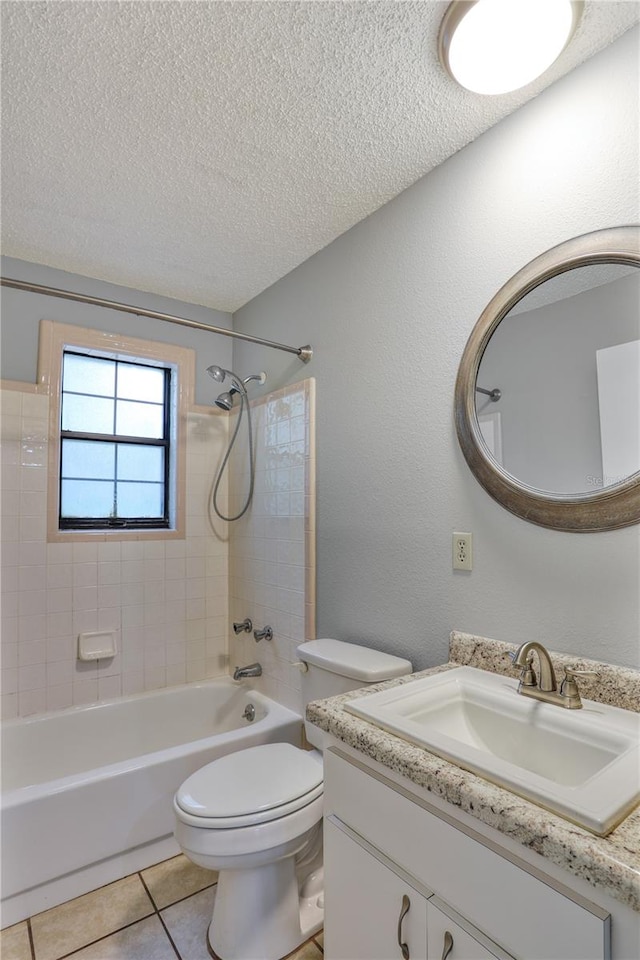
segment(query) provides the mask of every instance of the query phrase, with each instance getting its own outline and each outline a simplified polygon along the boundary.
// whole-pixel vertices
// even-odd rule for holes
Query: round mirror
[[[592,233],[561,244],[532,261],[501,288],[480,316],[464,351],[456,384],[455,409],[458,437],[468,464],[487,492],[513,513],[535,523],[561,530],[586,531],[613,529],[640,521],[640,227],[621,227]]]

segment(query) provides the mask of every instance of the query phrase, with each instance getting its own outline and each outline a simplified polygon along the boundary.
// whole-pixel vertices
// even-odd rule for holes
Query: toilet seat
[[[313,752],[305,751],[284,742],[257,746],[233,753],[214,761],[197,771],[184,782],[175,796],[175,807],[179,817],[185,823],[207,829],[229,829],[266,823],[287,816],[303,808],[323,794],[323,771],[321,756]]]

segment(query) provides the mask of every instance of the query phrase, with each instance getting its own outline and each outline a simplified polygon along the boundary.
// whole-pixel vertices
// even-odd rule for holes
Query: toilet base
[[[215,896],[212,921],[207,934],[209,952],[217,960],[282,960],[323,927],[322,891],[315,890],[316,884],[303,884],[301,897],[294,862],[292,857],[252,869],[228,870],[221,872]],[[311,891],[312,896],[303,896]]]

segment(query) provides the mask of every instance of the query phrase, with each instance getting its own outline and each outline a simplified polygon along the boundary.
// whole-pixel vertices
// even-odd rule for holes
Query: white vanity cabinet
[[[356,840],[348,829],[336,819],[328,818],[325,822],[324,852],[325,864],[330,864],[331,878],[325,889],[325,957],[343,960],[430,960],[512,960],[495,945],[490,950],[474,935],[460,925],[452,911],[445,913],[435,898],[414,881],[409,882],[400,867],[391,863],[362,839]]]
[[[389,960],[393,957],[403,958],[401,944],[406,944],[406,952],[411,960],[424,960],[427,956],[427,899],[402,877],[360,843],[353,839],[342,825],[328,819],[325,823],[324,846],[325,863],[330,862],[332,882],[325,885],[325,917],[331,920],[325,926],[325,956],[354,960]]]
[[[433,899],[428,902],[428,933],[427,958],[435,960],[511,960],[511,956],[499,948],[497,944],[488,942],[479,931],[470,929],[469,925],[462,926],[461,922],[454,920],[452,911],[446,913],[436,905]]]
[[[325,755],[325,960],[548,960],[612,960],[610,937],[610,915],[606,910],[504,850],[429,802],[428,795],[410,792],[355,757],[333,746]],[[405,896],[411,904],[402,915]]]

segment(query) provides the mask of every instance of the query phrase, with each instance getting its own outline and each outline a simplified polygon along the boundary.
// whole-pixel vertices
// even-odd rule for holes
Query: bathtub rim
[[[227,676],[214,678],[175,685],[87,704],[80,704],[23,718],[13,718],[2,723],[3,730],[43,722],[52,717],[73,715],[96,711],[126,702],[160,698],[168,692],[222,686],[240,690],[244,688],[245,692],[266,708],[266,716],[254,721],[249,721],[223,733],[214,733],[173,746],[138,754],[131,758],[97,766],[87,770],[31,784],[0,791],[0,812],[41,797],[43,794],[52,795],[63,793],[83,784],[97,782],[119,776],[146,766],[152,766],[198,752],[212,739],[228,738],[228,743],[240,738],[247,729],[259,729],[259,725],[270,726],[270,720],[290,721],[297,720],[303,724],[302,716],[257,690]]]

